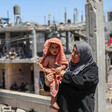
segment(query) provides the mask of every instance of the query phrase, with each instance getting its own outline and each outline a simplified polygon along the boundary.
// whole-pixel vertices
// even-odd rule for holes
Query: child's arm
[[[62,70],[64,70],[66,67],[66,65],[63,65],[59,68]]]
[[[67,72],[64,70],[63,69],[60,73],[61,77],[63,77],[63,75]]]
[[[44,71],[46,74],[53,72],[51,69],[52,68],[48,68],[49,62],[49,57],[46,57],[43,63],[43,67],[45,68]]]

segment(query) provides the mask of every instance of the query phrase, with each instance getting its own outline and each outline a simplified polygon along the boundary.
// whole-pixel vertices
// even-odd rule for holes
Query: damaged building
[[[107,13],[107,21],[105,23],[105,41],[106,53],[105,51],[106,59],[106,82],[109,83],[110,83],[111,79],[112,80],[111,76],[112,72],[112,12],[111,11]]]
[[[66,55],[67,58],[70,57],[70,53],[72,48],[72,43],[73,45],[76,40],[87,39],[85,38],[87,35],[90,44],[92,48],[97,64],[99,68],[99,82],[96,93],[96,98],[95,103],[96,105],[95,112],[105,112],[105,60],[105,45],[104,40],[105,42],[104,34],[104,30],[103,9],[103,0],[85,0],[85,9],[86,23],[84,22],[71,24],[73,23],[67,23],[67,19],[65,17],[65,24],[60,24],[56,26],[55,24],[51,25],[40,25],[33,23],[33,24],[28,22],[15,25],[16,24],[1,24],[0,27],[0,43],[1,47],[0,58],[0,83],[1,88],[9,89],[10,89],[11,84],[13,84],[15,80],[17,81],[18,85],[23,81],[28,82],[34,86],[34,93],[39,94],[40,94],[40,76],[41,72],[40,68],[38,64],[42,56],[43,52],[43,45],[45,41],[49,38],[56,36],[62,40],[64,48]],[[2,103],[10,104],[13,107],[17,107],[25,109],[29,111],[29,110],[33,109],[37,111],[37,112],[41,111],[42,112],[48,112],[48,108],[50,103],[50,98],[46,96],[47,97],[40,95],[34,95],[17,92],[13,92],[8,90],[3,90],[1,89],[0,96],[1,100],[0,101]],[[18,48],[22,46],[23,53],[18,54]],[[39,37],[43,38],[41,42],[39,42]],[[12,52],[12,48],[17,49]],[[31,51],[30,54],[28,49],[32,50]],[[14,42],[12,42],[16,40],[18,41]],[[19,41],[23,39],[23,41]]]
[[[0,87],[6,89],[10,90],[12,83],[13,85],[15,81],[19,87],[20,86],[22,85],[20,84],[24,82],[24,84],[28,83],[32,86],[32,90],[29,92],[37,93],[35,94],[40,94],[40,89],[42,85],[41,86],[40,77],[41,71],[39,66],[38,63],[42,57],[43,55],[43,47],[44,43],[48,38],[57,37],[61,39],[63,43],[64,48],[67,58],[68,56],[69,58],[72,47],[75,41],[78,41],[82,39],[86,39],[85,34],[85,23],[79,23],[74,25],[74,24],[69,23],[65,24],[61,24],[57,26],[54,24],[48,26],[42,25],[41,26],[35,23],[26,22],[26,23],[19,24],[13,25],[15,24],[7,24],[7,26],[3,26],[3,24],[1,24],[0,29]],[[20,91],[22,90],[17,90]]]

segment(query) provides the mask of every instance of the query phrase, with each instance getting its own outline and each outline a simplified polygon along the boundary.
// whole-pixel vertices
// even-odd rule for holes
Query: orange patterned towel
[[[42,59],[39,64],[42,70],[42,71],[46,72],[46,68],[43,67],[43,63],[45,59],[49,54],[49,48],[51,44],[51,43],[55,43],[59,45],[60,49],[58,54],[56,58],[55,64],[59,66],[64,65],[66,65],[67,67],[68,63],[68,62],[64,53],[64,51],[62,43],[60,39],[56,38],[52,38],[50,39],[49,39],[45,42],[44,47],[44,55]],[[53,94],[54,98],[57,94],[59,87],[59,83],[61,83],[62,77],[59,77],[58,75],[58,78],[56,74],[55,77],[56,75],[55,79],[50,85],[50,92],[52,96]]]

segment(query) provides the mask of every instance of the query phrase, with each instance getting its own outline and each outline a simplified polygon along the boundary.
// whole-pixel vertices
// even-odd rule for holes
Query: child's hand
[[[46,71],[47,75],[48,74],[52,72],[52,70],[48,69]]]
[[[54,75],[56,73],[54,69],[46,69],[45,72],[47,74],[53,73]]]

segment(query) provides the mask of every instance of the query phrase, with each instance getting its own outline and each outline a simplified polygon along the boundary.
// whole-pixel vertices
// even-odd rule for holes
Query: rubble
[[[112,83],[107,83],[106,86],[106,102],[111,103],[112,105]]]

